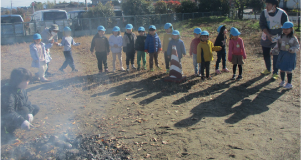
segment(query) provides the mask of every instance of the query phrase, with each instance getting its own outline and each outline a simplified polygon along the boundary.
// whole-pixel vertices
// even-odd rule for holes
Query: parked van
[[[41,10],[39,11],[34,12],[31,18],[32,23],[33,22],[36,22],[37,32],[39,32],[39,33],[45,29],[46,27],[50,27],[52,23],[53,24],[58,24],[61,32],[65,26],[71,26],[70,21],[68,21],[67,14],[68,13],[64,10]]]
[[[2,36],[9,35],[24,35],[23,18],[19,15],[1,15],[1,34]]]

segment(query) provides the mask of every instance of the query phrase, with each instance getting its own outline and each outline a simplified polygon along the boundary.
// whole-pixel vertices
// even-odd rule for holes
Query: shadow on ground
[[[251,115],[259,114],[268,111],[269,109],[267,106],[271,104],[284,94],[288,90],[282,90],[280,93],[276,91],[280,88],[264,90],[259,93],[253,100],[248,98],[252,95],[257,93],[262,88],[268,85],[273,81],[269,80],[260,84],[253,87],[249,88],[252,84],[263,78],[263,75],[250,80],[240,85],[232,87],[227,90],[212,100],[201,103],[195,107],[191,111],[192,115],[191,116],[176,123],[174,126],[180,128],[184,127],[188,127],[194,125],[200,121],[205,117],[223,117],[228,115],[233,114],[231,117],[225,120],[226,123],[234,124]],[[201,95],[208,92],[204,90],[197,93],[193,93],[192,95],[187,95],[187,98],[184,97],[174,102],[176,104],[184,103],[183,99],[190,100],[194,96],[198,94]],[[228,85],[225,82],[222,86],[227,89]],[[241,104],[233,108],[236,104],[241,101]],[[209,89],[216,86],[212,85],[214,86],[207,88]]]

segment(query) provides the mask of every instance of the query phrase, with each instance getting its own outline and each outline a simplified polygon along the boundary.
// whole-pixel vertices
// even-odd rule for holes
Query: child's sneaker
[[[152,72],[155,70],[152,68],[149,70]]]
[[[137,69],[134,65],[133,63],[132,65],[132,69]]]
[[[40,78],[40,81],[43,82],[50,82],[50,80],[46,78]]]
[[[108,69],[105,69],[105,72],[108,73],[109,72]]]
[[[273,74],[272,78],[275,80],[279,79],[278,78],[278,74],[274,73],[276,74]]]
[[[145,70],[147,70],[147,68],[145,64],[143,68]]]
[[[130,71],[128,67],[126,70],[128,73]]]
[[[221,71],[223,72],[228,72],[230,71],[226,68]]]
[[[261,72],[261,74],[266,75],[270,74],[271,72],[266,69],[265,71]]]
[[[166,70],[166,74],[169,74],[169,71],[171,70],[167,69]]]
[[[231,79],[231,80],[235,80],[236,79],[236,75],[233,75]]]
[[[157,67],[160,71],[162,68],[161,69],[158,65]]]
[[[221,74],[220,70],[217,69],[215,73],[217,74]]]
[[[101,74],[102,73],[102,69],[101,71],[100,69],[98,74]]]
[[[72,72],[78,72],[78,70],[77,69],[73,69]]]
[[[61,73],[65,73],[63,69],[59,69],[59,70]]]
[[[140,71],[140,65],[137,69],[137,71]]]
[[[280,87],[284,87],[285,81],[281,81],[279,84]]]
[[[237,80],[238,80],[238,81],[243,79],[241,75],[237,75],[239,76],[235,79]]]
[[[212,77],[210,76],[206,78],[209,80],[212,80]]]
[[[197,74],[197,77],[202,77],[202,75],[201,74]]]
[[[205,80],[205,76],[202,76],[201,79],[204,80]]]
[[[284,88],[289,89],[293,88],[292,84],[288,83],[284,86]]]
[[[122,66],[120,69],[121,71],[125,71],[125,70]]]

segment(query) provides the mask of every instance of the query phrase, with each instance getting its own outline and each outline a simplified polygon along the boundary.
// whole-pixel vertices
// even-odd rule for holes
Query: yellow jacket
[[[205,41],[200,41],[200,42],[197,47],[197,63],[202,63],[202,50],[203,52],[204,61],[207,62],[208,62],[213,60],[213,56],[212,51],[219,51],[223,48],[220,46],[214,46],[214,44],[209,40]]]
[[[170,33],[165,33],[163,39],[163,49],[162,47],[163,52],[167,52],[169,42],[172,38],[172,34]]]

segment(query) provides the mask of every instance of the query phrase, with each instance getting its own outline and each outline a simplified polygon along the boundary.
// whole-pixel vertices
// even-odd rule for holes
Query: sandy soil
[[[98,75],[96,56],[89,53],[89,46],[93,36],[76,38],[76,42],[81,42],[80,47],[73,47],[73,54],[78,73],[72,73],[69,67],[64,74],[57,72],[64,60],[62,49],[56,46],[51,49],[53,59],[50,65],[50,72],[56,74],[50,78],[53,82],[45,83],[35,82],[29,85],[28,92],[31,102],[40,106],[41,110],[37,115],[33,124],[35,128],[27,132],[18,130],[16,134],[22,142],[26,143],[41,135],[56,135],[65,134],[70,135],[86,134],[91,135],[100,134],[121,144],[131,149],[131,158],[136,159],[270,159],[300,159],[300,64],[299,55],[296,69],[293,76],[293,82],[294,88],[289,91],[277,86],[280,80],[272,81],[270,76],[261,76],[260,72],[264,69],[264,63],[261,53],[261,48],[257,42],[260,36],[259,32],[253,35],[249,34],[244,35],[247,54],[246,63],[243,67],[243,81],[231,81],[232,72],[214,76],[215,59],[211,64],[212,80],[201,81],[199,77],[193,77],[192,57],[187,56],[182,60],[184,73],[187,77],[187,81],[180,84],[163,82],[165,69],[153,72],[143,71],[134,71],[128,74],[124,72],[111,73]],[[29,52],[29,43],[1,47],[1,75],[2,85],[6,82],[12,69],[18,67],[24,67],[29,69],[34,73],[36,69],[30,67],[31,59]],[[188,50],[192,38],[190,29],[183,32],[182,37]],[[162,52],[159,56],[160,67],[164,68],[164,58]],[[107,57],[109,68],[112,72],[112,54]],[[227,61],[227,67],[232,71],[232,65]],[[214,41],[216,33],[209,37]],[[126,56],[123,52],[123,62]]]

